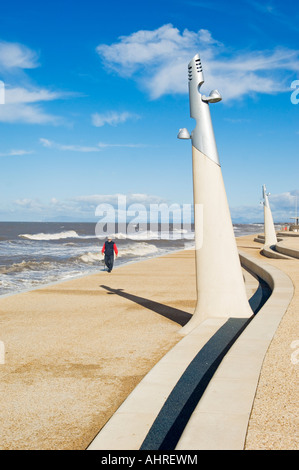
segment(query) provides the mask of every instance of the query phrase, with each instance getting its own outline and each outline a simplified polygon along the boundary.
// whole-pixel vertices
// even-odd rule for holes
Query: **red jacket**
[[[115,243],[113,243],[113,249],[116,255],[118,255],[118,251],[117,247]],[[105,250],[105,243],[107,242],[105,242],[102,249],[102,254],[104,254]]]

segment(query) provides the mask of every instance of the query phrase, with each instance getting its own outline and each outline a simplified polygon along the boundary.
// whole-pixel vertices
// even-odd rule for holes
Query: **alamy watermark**
[[[3,104],[5,104],[5,85],[3,81],[1,79],[0,82],[0,105]]]
[[[5,346],[3,341],[0,341],[0,364],[5,364]]]
[[[295,340],[291,343],[290,347],[295,350],[291,355],[291,362],[292,364],[297,365],[299,362],[299,340]]]
[[[193,227],[193,214],[195,213],[196,248],[198,249],[202,246],[203,214],[203,208],[202,204],[197,204],[194,212],[192,204],[185,204],[181,205],[176,203],[169,205],[165,203],[157,203],[146,205],[139,203],[134,203],[127,206],[127,200],[125,195],[119,195],[116,205],[105,203],[99,204],[96,209],[95,216],[100,218],[96,225],[95,232],[96,236],[100,238],[118,233],[129,237],[142,235],[142,239],[152,239],[154,234],[157,238],[170,239],[177,238],[185,238],[186,233],[191,234]]]
[[[297,105],[299,102],[299,80],[294,80],[291,84],[291,88],[294,89],[296,89],[292,92],[290,100],[291,100],[291,103]]]

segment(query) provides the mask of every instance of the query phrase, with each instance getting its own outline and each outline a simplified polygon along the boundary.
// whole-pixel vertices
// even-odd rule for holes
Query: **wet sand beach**
[[[0,449],[58,449],[83,450],[133,389],[160,358],[181,339],[179,330],[190,318],[196,302],[194,252],[190,250],[119,267],[111,273],[103,272],[0,299],[0,339],[6,346],[5,364],[0,365],[1,388],[0,433]],[[298,260],[275,260],[262,258],[287,273],[296,287],[294,297],[277,331],[265,359],[249,425],[246,449],[276,449],[298,448],[297,393],[297,367],[291,361],[291,343],[299,338],[298,326],[299,286]],[[239,249],[259,258],[261,245],[253,241],[254,236],[250,236],[237,239]]]

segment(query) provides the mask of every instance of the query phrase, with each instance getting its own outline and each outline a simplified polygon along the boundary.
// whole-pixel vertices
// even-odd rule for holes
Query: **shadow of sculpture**
[[[175,322],[182,326],[184,326],[190,319],[192,315],[186,312],[148,299],[125,292],[123,289],[114,289],[108,286],[102,285],[100,287],[108,291],[109,294],[115,294],[134,302],[141,306],[157,313],[162,316],[166,317],[170,320]]]

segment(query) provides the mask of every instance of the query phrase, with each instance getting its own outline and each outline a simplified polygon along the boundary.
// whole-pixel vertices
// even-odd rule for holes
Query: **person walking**
[[[109,236],[107,240],[104,244],[102,250],[102,254],[105,255],[105,265],[107,266],[109,274],[112,271],[114,262],[114,252],[117,258],[118,252],[117,245],[113,242],[111,237]]]

